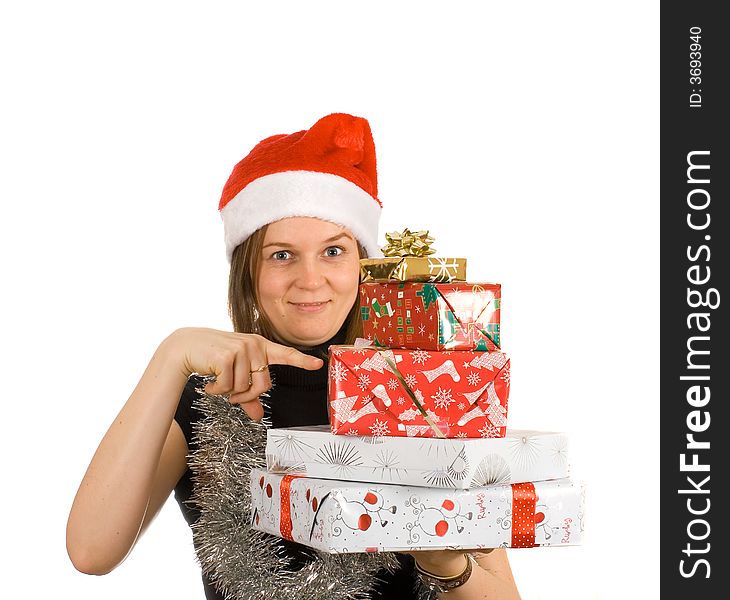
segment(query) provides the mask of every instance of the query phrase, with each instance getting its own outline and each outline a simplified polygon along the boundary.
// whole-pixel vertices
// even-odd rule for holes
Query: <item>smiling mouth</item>
[[[327,301],[313,302],[290,302],[289,304],[298,310],[306,312],[315,312],[324,308],[330,301],[328,299]]]

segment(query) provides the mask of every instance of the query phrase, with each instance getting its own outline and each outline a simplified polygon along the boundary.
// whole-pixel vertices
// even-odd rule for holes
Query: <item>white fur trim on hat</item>
[[[345,226],[364,247],[369,257],[380,254],[377,242],[378,224],[381,208],[377,201],[360,187],[344,178],[333,174],[310,171],[286,171],[260,177],[251,182],[229,201],[221,211],[227,257],[229,262],[236,247],[263,226],[288,217],[315,217]]]

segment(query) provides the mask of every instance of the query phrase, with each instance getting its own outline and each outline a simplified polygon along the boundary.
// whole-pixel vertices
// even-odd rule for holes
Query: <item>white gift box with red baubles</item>
[[[515,483],[562,478],[569,476],[568,441],[565,433],[507,429],[506,437],[478,439],[461,438],[451,439],[393,437],[345,436],[333,435],[327,425],[272,429],[268,429],[266,450],[267,470],[274,473],[298,474],[316,478],[447,488],[466,489],[496,484]]]
[[[252,509],[251,522],[256,529],[330,553],[343,553],[443,549],[466,549],[571,545],[581,543],[584,517],[584,488],[568,479],[503,485],[461,490],[431,488],[335,481],[271,473],[255,468],[251,474]]]

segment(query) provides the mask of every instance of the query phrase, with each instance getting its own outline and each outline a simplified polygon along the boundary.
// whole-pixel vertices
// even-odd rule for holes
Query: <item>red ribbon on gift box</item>
[[[536,524],[544,518],[542,514],[536,514],[537,496],[534,483],[525,483],[511,484],[512,492],[512,511],[513,515],[511,541],[510,547],[517,548],[528,548],[535,547],[536,529]],[[291,495],[291,485],[293,480],[302,477],[301,475],[285,475],[280,482],[280,532],[282,537],[287,540],[294,541],[292,535]],[[328,494],[315,509],[314,523],[316,523],[317,515]]]
[[[285,475],[280,482],[280,532],[282,537],[290,541],[294,541],[292,534],[293,527],[291,509],[292,511],[291,496],[291,485],[294,479],[305,477],[302,475]],[[312,508],[315,512],[313,520],[312,528],[310,532],[310,540],[311,540],[317,521],[317,517],[325,500],[330,496],[329,492],[322,497],[319,503],[315,497],[312,503]],[[307,499],[309,502],[309,492],[307,492]]]
[[[535,513],[536,509],[537,497],[533,483],[520,483],[518,484],[512,484],[512,510],[513,514],[511,547],[531,548],[535,546],[535,535],[537,518]]]
[[[291,484],[294,479],[301,477],[296,475],[285,475],[280,482],[280,531],[283,538],[288,540],[293,541],[292,534],[292,523],[290,498],[291,492]]]

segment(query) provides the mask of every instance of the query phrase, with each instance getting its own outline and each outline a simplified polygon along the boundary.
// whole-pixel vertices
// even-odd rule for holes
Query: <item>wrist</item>
[[[178,329],[173,332],[162,341],[156,350],[150,362],[150,366],[155,370],[163,370],[167,373],[174,373],[186,382],[192,373],[192,371],[188,366],[184,353],[181,349],[184,345],[181,339],[185,334],[185,329]]]
[[[448,592],[462,586],[467,583],[471,576],[472,572],[472,558],[466,554],[461,554],[462,566],[458,572],[447,575],[440,575],[426,569],[416,560],[415,567],[419,577],[424,584],[440,592]]]
[[[434,551],[430,552],[421,553],[416,560],[416,564],[423,570],[436,576],[441,577],[448,577],[457,576],[464,570],[465,564],[465,553],[459,553],[451,551],[443,552]]]

